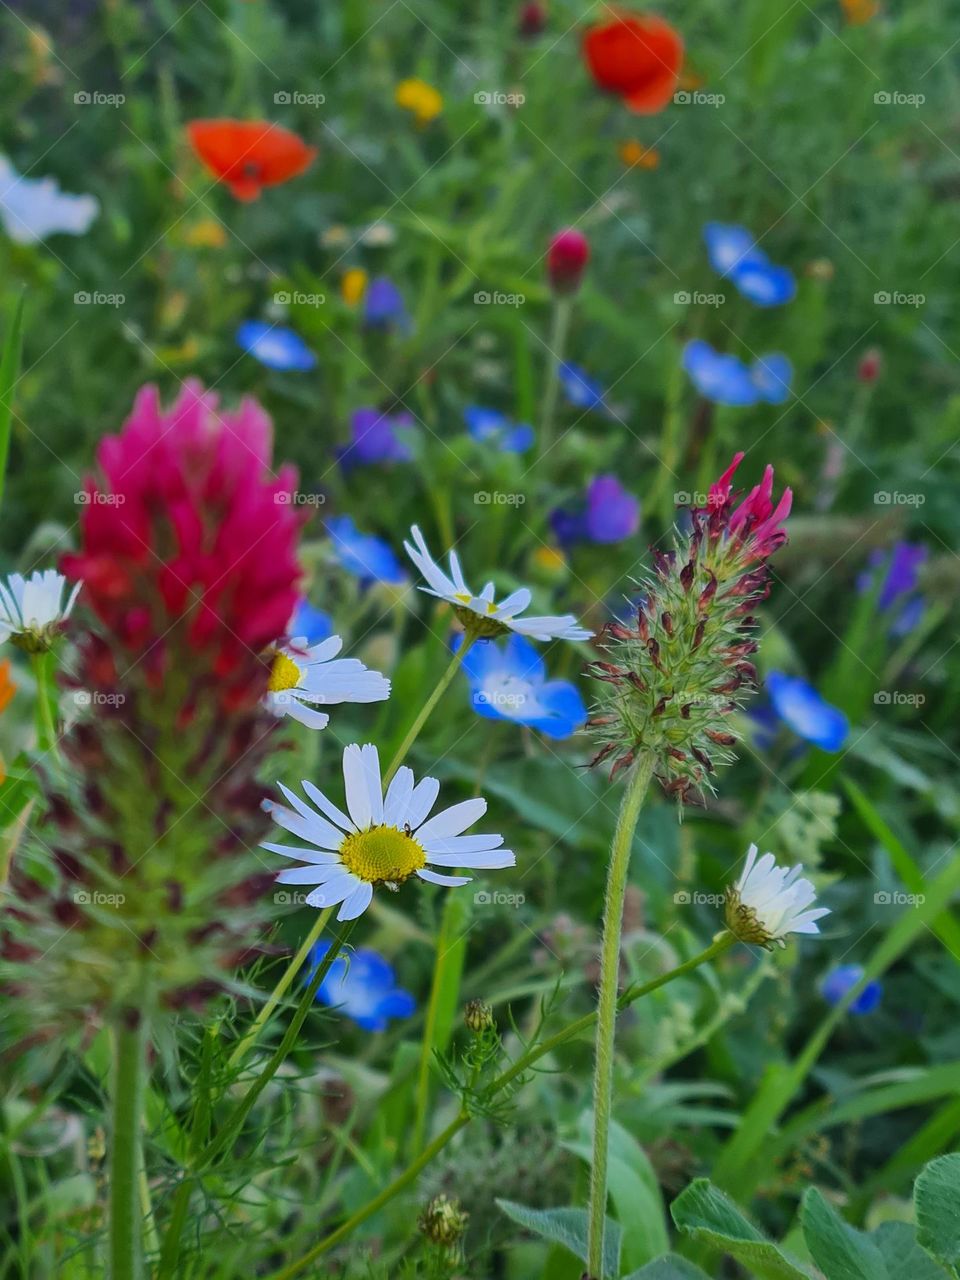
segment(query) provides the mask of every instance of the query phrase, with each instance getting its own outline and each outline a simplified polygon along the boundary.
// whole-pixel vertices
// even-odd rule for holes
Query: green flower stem
[[[31,654],[31,664],[36,686],[36,696],[35,717],[38,749],[45,754],[55,747],[57,735],[55,715],[55,690],[53,681],[54,653],[48,650]]]
[[[541,412],[538,448],[538,460],[543,461],[552,448],[555,431],[556,412],[560,388],[559,370],[564,361],[566,346],[573,306],[573,295],[555,297],[551,329],[548,345],[550,356],[550,364]]]
[[[622,918],[633,840],[639,815],[654,769],[654,756],[645,752],[630,769],[621,802],[611,852],[604,906],[600,985],[598,1003],[593,1097],[594,1101],[593,1153],[591,1166],[588,1229],[588,1272],[599,1280],[603,1278],[603,1238],[606,1215],[608,1146],[612,1099],[614,1047],[621,948]]]
[[[457,673],[467,652],[477,637],[466,632],[462,643],[450,662],[434,689],[412,723],[395,753],[383,777],[384,787],[388,784],[406,757],[410,748],[416,740],[430,716]]]
[[[234,1141],[250,1111],[293,1047],[301,1029],[313,1005],[316,994],[334,961],[348,940],[356,924],[356,919],[345,923],[318,966],[304,992],[297,1009],[278,1047],[225,1123],[218,1136],[201,1155],[197,1165],[198,1170],[207,1167]]]
[[[469,1112],[461,1110],[455,1118],[388,1186],[299,1259],[269,1276],[267,1280],[290,1280],[310,1266],[321,1256],[343,1240],[413,1182],[420,1173],[473,1118]],[[520,1077],[540,1059],[592,1028],[597,1023],[598,1011],[591,1011],[529,1050],[491,1083],[488,1097],[492,1098]],[[643,984],[634,984],[619,996],[617,1007],[622,1010],[646,995],[691,972],[721,955],[737,940],[725,930],[718,934],[707,949],[671,970]]]
[[[329,907],[320,911],[316,921],[260,1011],[256,1019],[236,1046],[228,1059],[228,1065],[233,1068],[240,1062],[256,1041],[260,1033],[303,965],[311,950],[322,934],[333,913],[333,908]]]
[[[444,903],[439,934],[436,945],[436,954],[430,995],[423,1028],[415,1097],[414,1122],[410,1149],[414,1155],[423,1147],[427,1124],[427,1113],[430,1097],[431,1063],[436,1040],[441,998],[448,982],[448,977],[453,961],[458,971],[462,966],[462,954],[457,956],[456,940],[450,934],[464,921],[454,895],[448,892]],[[451,976],[459,988],[459,971]]]
[[[146,1021],[141,1017],[136,1028],[120,1026],[114,1030],[114,1042],[112,1092],[112,1121],[110,1139],[110,1193],[109,1238],[110,1275],[113,1280],[139,1280],[142,1276],[142,1213],[140,1196],[141,1130],[145,1077]]]

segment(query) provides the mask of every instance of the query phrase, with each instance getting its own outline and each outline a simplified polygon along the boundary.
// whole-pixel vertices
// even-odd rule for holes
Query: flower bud
[[[547,256],[547,273],[551,288],[557,294],[573,294],[579,289],[590,255],[589,243],[584,235],[576,229],[568,228],[557,233],[551,241]]]
[[[492,1029],[495,1025],[492,1008],[488,1003],[482,1000],[477,999],[467,1002],[464,1011],[464,1021],[467,1027],[475,1034],[479,1034],[486,1030]]]
[[[449,1198],[444,1194],[439,1194],[430,1201],[421,1214],[418,1223],[420,1231],[431,1243],[447,1247],[457,1244],[465,1231],[469,1215],[462,1208],[458,1200]]]
[[[870,348],[863,355],[858,365],[857,374],[859,381],[870,384],[878,380],[882,366],[882,356],[879,348]]]
[[[547,13],[545,5],[534,0],[530,0],[530,2],[522,4],[518,15],[517,32],[523,38],[534,38],[540,35],[545,30],[547,23]]]

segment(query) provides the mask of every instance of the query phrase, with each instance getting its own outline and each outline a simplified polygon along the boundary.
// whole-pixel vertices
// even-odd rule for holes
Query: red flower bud
[[[518,35],[527,38],[534,38],[543,33],[547,23],[547,15],[546,6],[533,0],[522,5],[519,12],[517,28]]]
[[[576,229],[568,228],[557,233],[551,241],[547,256],[547,271],[550,284],[555,293],[562,294],[574,293],[579,289],[583,274],[590,257],[589,243],[584,235]]]
[[[874,383],[880,375],[882,364],[881,352],[876,348],[870,348],[862,357],[858,365],[857,376],[860,381],[866,383]]]

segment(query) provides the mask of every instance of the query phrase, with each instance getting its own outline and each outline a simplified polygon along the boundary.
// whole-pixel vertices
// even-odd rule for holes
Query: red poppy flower
[[[279,184],[302,173],[317,155],[316,149],[306,145],[300,137],[279,125],[270,122],[216,119],[192,121],[188,126],[188,134],[192,147],[205,166],[219,179],[226,183],[235,197],[243,202],[258,199],[262,187]]]
[[[678,32],[665,21],[654,15],[613,11],[612,20],[590,28],[584,37],[583,50],[590,72],[600,87],[621,96],[629,109],[642,114],[652,114],[664,109],[676,90],[683,58],[683,41]]]

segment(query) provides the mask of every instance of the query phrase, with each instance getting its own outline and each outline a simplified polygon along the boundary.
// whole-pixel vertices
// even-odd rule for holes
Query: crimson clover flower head
[[[790,490],[774,501],[772,468],[767,468],[761,482],[741,501],[732,489],[732,477],[744,455],[739,454],[708,492],[706,505],[693,509],[690,532],[676,535],[672,551],[653,550],[653,572],[641,582],[634,626],[619,621],[608,624],[602,634],[608,657],[593,663],[590,672],[603,689],[588,725],[600,744],[592,763],[611,762],[613,774],[630,767],[642,753],[654,756],[654,771],[666,791],[681,802],[702,799],[704,792],[713,791],[717,767],[734,759],[729,750],[739,738],[732,718],[758,680],[752,657],[756,650],[754,609],[769,593],[767,560],[786,540],[783,523],[791,508]]]

